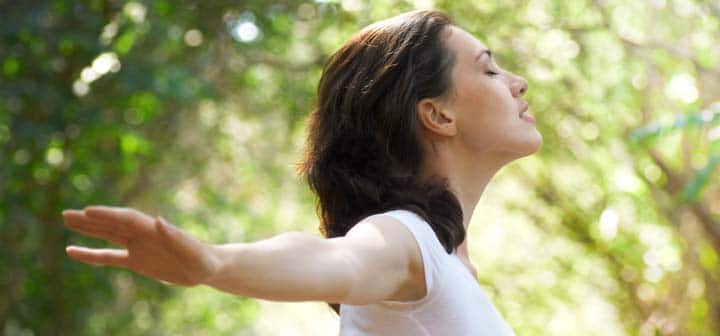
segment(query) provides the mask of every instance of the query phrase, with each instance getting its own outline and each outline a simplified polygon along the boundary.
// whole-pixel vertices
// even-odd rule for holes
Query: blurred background
[[[294,171],[305,139],[305,118],[312,109],[322,65],[344,41],[366,24],[416,8],[439,7],[491,48],[501,65],[530,81],[527,98],[545,142],[541,152],[506,166],[487,187],[468,233],[471,257],[479,271],[480,283],[519,335],[720,335],[720,47],[720,3],[716,0],[532,0],[528,1],[388,0],[182,1],[58,0],[50,1],[0,1],[0,335],[337,335],[338,319],[324,303],[280,303],[236,297],[204,287],[186,288],[168,287],[124,271],[87,266],[70,261],[63,252],[68,243],[104,246],[63,229],[60,210],[95,204],[132,206],[154,215],[161,215],[205,241],[216,243],[254,241],[291,229],[318,233],[313,196]]]

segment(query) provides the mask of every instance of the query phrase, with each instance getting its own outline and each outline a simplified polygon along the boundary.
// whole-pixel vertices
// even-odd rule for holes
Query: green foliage
[[[692,202],[697,201],[703,188],[707,186],[710,182],[710,179],[720,159],[720,153],[715,153],[710,157],[709,161],[685,187],[682,192],[682,197],[684,202]]]
[[[716,104],[714,106],[688,115],[677,116],[673,122],[664,125],[658,122],[651,123],[651,124],[632,131],[629,138],[632,143],[639,143],[645,146],[650,145],[656,141],[658,137],[676,132],[682,132],[691,127],[699,127],[710,126],[720,122],[720,105]],[[709,149],[710,156],[707,162],[690,180],[683,189],[681,195],[682,202],[687,203],[691,203],[698,200],[702,191],[711,181],[711,177],[720,159],[720,136],[709,143]]]
[[[165,217],[202,239],[213,242],[252,241],[286,230],[317,231],[312,196],[293,172],[304,142],[304,118],[315,103],[315,88],[325,60],[361,26],[433,2],[492,49],[500,65],[527,78],[531,87],[526,97],[545,141],[542,151],[504,169],[486,191],[470,229],[470,249],[482,283],[519,335],[637,335],[660,334],[715,335],[720,333],[720,210],[719,165],[720,161],[720,48],[720,8],[713,1],[403,1],[153,1],[56,1],[4,2],[0,21],[0,334],[140,335],[270,333],[262,327],[267,319],[273,329],[294,318],[269,311],[256,300],[238,298],[206,288],[181,289],[164,286],[121,270],[102,269],[71,262],[63,254],[69,243],[101,244],[70,233],[61,226],[60,210],[94,204],[128,205]],[[336,335],[336,319],[322,329]]]
[[[671,123],[665,125],[656,122],[633,131],[630,135],[630,140],[635,142],[650,141],[655,140],[658,136],[676,131],[680,131],[690,127],[700,127],[706,124],[711,124],[720,122],[720,107],[713,109],[708,108],[688,115],[679,116]]]

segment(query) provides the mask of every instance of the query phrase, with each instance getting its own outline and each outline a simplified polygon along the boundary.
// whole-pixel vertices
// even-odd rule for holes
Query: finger
[[[83,211],[75,210],[67,210],[63,212],[63,218],[67,227],[75,231],[88,234],[94,237],[114,241],[112,242],[124,243],[129,239],[130,235],[124,227],[107,221],[96,220],[96,219],[86,216]]]
[[[76,232],[96,238],[102,239],[116,244],[125,245],[129,239],[130,236],[126,229],[105,221],[100,221],[86,216],[83,211],[73,210],[63,211],[63,218],[66,226],[70,229]]]
[[[128,255],[127,250],[121,249],[96,249],[74,246],[68,246],[66,249],[66,253],[72,258],[80,262],[98,265],[121,267],[127,267]]]
[[[89,206],[84,209],[84,213],[89,217],[110,222],[130,228],[141,229],[148,229],[152,223],[153,218],[135,209],[122,207],[100,206]]]
[[[64,219],[75,221],[81,221],[85,223],[93,223],[93,225],[98,225],[114,231],[120,231],[127,228],[127,225],[121,222],[94,217],[89,216],[84,210],[65,210],[62,212]]]
[[[77,233],[90,237],[101,239],[117,245],[127,246],[127,241],[118,238],[109,233],[99,232],[96,230],[88,230],[83,228],[77,227],[68,226],[68,228]]]

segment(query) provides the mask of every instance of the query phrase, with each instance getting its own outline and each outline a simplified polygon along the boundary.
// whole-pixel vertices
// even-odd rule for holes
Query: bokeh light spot
[[[184,35],[184,40],[187,45],[191,47],[196,47],[202,44],[203,42],[203,36],[201,32],[196,29],[192,29],[187,31]]]
[[[665,88],[666,95],[670,98],[687,104],[695,102],[699,96],[697,87],[695,85],[695,81],[693,77],[685,72],[672,77]]]
[[[616,236],[618,227],[619,217],[617,213],[614,209],[610,208],[606,208],[601,214],[599,222],[599,232],[602,239],[608,240],[612,240]]]

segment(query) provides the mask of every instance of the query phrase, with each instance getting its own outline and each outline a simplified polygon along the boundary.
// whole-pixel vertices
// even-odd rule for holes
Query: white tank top
[[[430,226],[419,216],[412,212],[404,210],[393,210],[382,214],[391,216],[404,224],[414,237],[420,249],[423,261],[427,294],[419,300],[403,302],[386,300],[378,303],[365,305],[340,305],[340,336],[442,336],[446,335],[459,336],[514,336],[514,332],[507,324],[457,255],[446,252]]]

